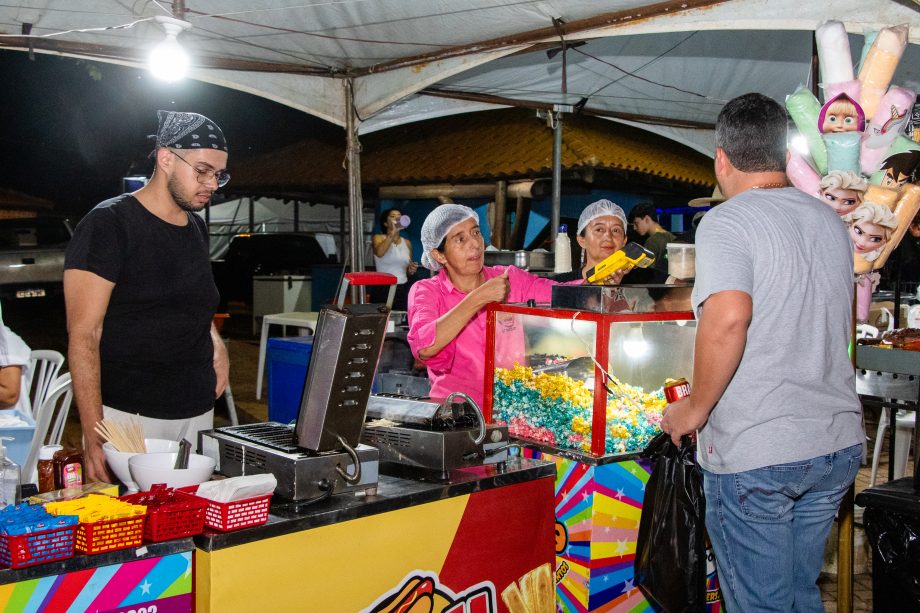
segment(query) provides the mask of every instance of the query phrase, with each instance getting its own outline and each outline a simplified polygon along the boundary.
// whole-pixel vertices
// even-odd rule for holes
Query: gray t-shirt
[[[692,296],[693,309],[700,316],[706,299],[720,291],[737,290],[752,295],[753,315],[740,365],[699,435],[698,459],[702,467],[713,473],[731,473],[813,458],[864,442],[861,408],[855,389],[855,374],[847,352],[851,336],[853,288],[853,250],[845,226],[829,206],[795,188],[748,190],[705,214],[696,234],[696,280]]]

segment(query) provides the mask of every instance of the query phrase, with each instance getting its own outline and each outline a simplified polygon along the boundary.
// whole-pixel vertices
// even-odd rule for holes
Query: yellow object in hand
[[[631,269],[635,267],[646,268],[652,265],[655,260],[653,252],[634,242],[629,242],[623,248],[619,249],[588,271],[586,278],[589,283],[598,284],[617,271],[623,268]]]

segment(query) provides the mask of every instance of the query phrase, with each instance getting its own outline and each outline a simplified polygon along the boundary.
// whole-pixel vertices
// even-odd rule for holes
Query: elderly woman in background
[[[443,204],[432,211],[425,220],[421,232],[422,248],[421,265],[438,274],[414,284],[410,290],[408,316],[410,330],[407,339],[414,355],[426,364],[431,384],[431,397],[445,397],[453,391],[464,392],[481,405],[483,397],[486,316],[484,307],[491,302],[525,302],[532,299],[542,303],[550,300],[553,281],[535,276],[512,266],[484,266],[484,243],[477,214],[468,207],[456,204]],[[498,326],[498,334],[521,335],[510,318],[505,326]]]

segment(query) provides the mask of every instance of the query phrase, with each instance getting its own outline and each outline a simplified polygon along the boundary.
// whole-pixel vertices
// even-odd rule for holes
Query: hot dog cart
[[[199,434],[202,450],[216,459],[218,472],[231,476],[271,472],[279,481],[267,523],[235,532],[196,536],[195,594],[198,611],[298,610],[387,612],[412,610],[545,611],[553,607],[552,550],[553,464],[533,458],[508,457],[508,428],[486,424],[478,407],[462,394],[439,400],[371,396],[370,385],[380,352],[389,309],[380,305],[343,304],[344,288],[337,306],[324,307],[319,319],[296,426],[274,423],[233,426]],[[345,277],[357,281],[362,277],[351,272]]]

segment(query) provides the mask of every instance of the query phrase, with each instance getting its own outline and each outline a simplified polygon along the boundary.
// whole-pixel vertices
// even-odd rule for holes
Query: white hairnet
[[[422,247],[421,265],[432,271],[437,271],[442,267],[431,257],[430,250],[438,248],[452,228],[458,224],[471,218],[478,220],[478,216],[474,210],[464,205],[450,203],[438,206],[426,217],[421,229],[420,236]]]
[[[588,205],[580,215],[578,224],[577,233],[580,235],[590,222],[599,217],[604,216],[614,216],[622,221],[624,230],[627,228],[627,219],[624,210],[618,205],[607,199],[602,199]]]

